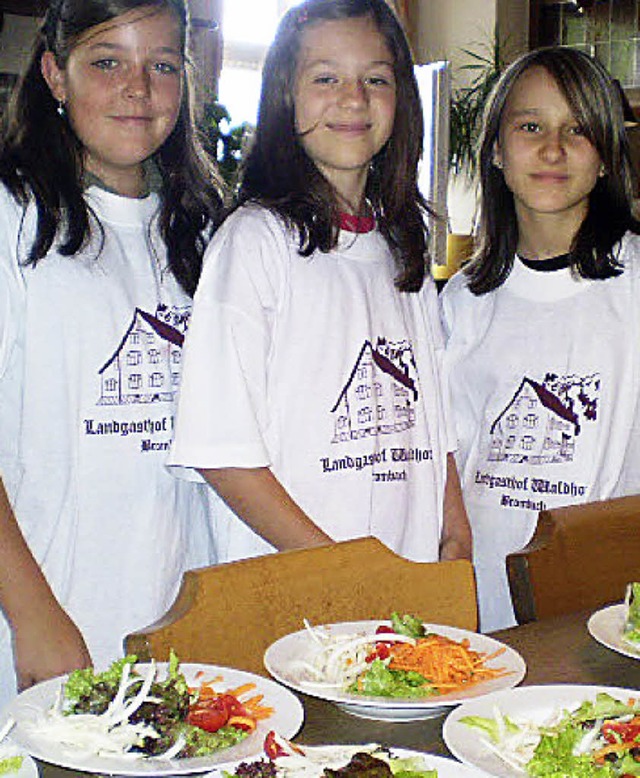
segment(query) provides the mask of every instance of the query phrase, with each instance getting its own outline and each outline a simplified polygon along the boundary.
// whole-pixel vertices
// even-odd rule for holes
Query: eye
[[[569,128],[569,134],[584,137],[586,134],[584,128],[580,125],[575,125]]]
[[[164,61],[166,62],[158,62],[154,64],[153,69],[157,72],[164,75],[173,75],[179,73],[179,67],[173,63]]]
[[[520,125],[519,124],[519,129],[527,133],[535,133],[539,132],[540,128],[539,123],[532,121],[527,121]]]
[[[326,74],[319,75],[313,76],[312,83],[322,85],[328,85],[337,83],[337,79],[334,75]]]
[[[92,63],[92,66],[96,68],[101,70],[108,71],[115,69],[119,64],[117,59],[113,58],[102,58]]]
[[[393,86],[393,81],[390,77],[375,75],[377,76],[370,76],[365,79],[366,83],[372,86]]]

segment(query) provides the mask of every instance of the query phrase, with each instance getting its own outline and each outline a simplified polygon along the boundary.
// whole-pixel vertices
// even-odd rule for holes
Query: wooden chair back
[[[141,661],[151,659],[166,660],[172,647],[183,662],[207,663],[233,667],[265,675],[262,656],[267,647],[280,637],[303,628],[304,617],[314,624],[355,620],[388,619],[393,611],[419,616],[426,622],[439,623],[475,631],[477,627],[477,606],[474,574],[471,563],[464,560],[430,563],[416,563],[397,556],[376,539],[369,537],[317,548],[284,552],[185,572],[181,589],[173,606],[161,620],[147,628],[127,636],[124,650],[136,654]]]
[[[627,582],[640,580],[640,495],[540,511],[536,532],[527,546],[507,557],[507,572],[516,618],[519,624],[578,611],[598,608],[623,599]]]

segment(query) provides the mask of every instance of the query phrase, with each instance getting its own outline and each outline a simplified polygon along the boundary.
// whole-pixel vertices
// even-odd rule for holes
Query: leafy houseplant
[[[462,48],[462,52],[470,61],[457,69],[469,74],[466,85],[453,89],[450,102],[449,131],[449,161],[450,171],[463,186],[463,201],[474,191],[477,180],[477,159],[478,143],[482,128],[485,104],[504,67],[503,49],[496,29],[492,39],[480,47],[479,52]],[[447,278],[459,269],[472,256],[474,248],[473,234],[453,232],[447,235],[447,252],[445,268],[442,272],[442,277]]]
[[[477,170],[476,158],[478,141],[482,128],[482,121],[486,102],[505,65],[502,45],[496,30],[492,41],[483,46],[483,50],[479,52],[463,49],[463,53],[472,60],[458,69],[472,74],[468,85],[457,88],[453,91],[450,104],[450,137],[449,154],[450,168],[455,175],[464,175],[468,181],[474,181]]]
[[[205,150],[217,163],[221,175],[232,191],[235,187],[238,173],[244,150],[254,128],[249,122],[243,122],[239,125],[232,127],[230,114],[225,106],[214,100],[204,103],[199,124]]]

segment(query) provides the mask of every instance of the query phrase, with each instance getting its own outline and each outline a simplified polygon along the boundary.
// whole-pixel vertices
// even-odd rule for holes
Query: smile
[[[349,134],[361,134],[367,132],[371,129],[371,124],[362,122],[357,123],[332,123],[327,125],[327,128],[335,132],[339,132]]]
[[[569,176],[565,174],[557,173],[536,173],[531,176],[537,182],[553,184],[554,183],[564,183],[569,180]]]
[[[137,125],[142,124],[146,124],[152,121],[152,117],[146,116],[137,116],[119,115],[117,116],[112,116],[111,118],[119,123]]]

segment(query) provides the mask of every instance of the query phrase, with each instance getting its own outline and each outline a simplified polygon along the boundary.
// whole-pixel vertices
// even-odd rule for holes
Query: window
[[[279,19],[286,10],[298,4],[301,0],[224,0],[223,21],[223,36],[224,42],[223,65],[218,86],[218,99],[227,108],[234,126],[246,121],[255,124],[260,91],[262,62],[276,30]]]

